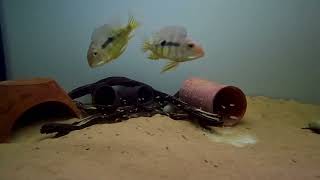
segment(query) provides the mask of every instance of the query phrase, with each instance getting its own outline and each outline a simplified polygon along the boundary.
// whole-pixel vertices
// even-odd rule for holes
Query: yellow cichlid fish
[[[91,36],[91,42],[87,54],[88,65],[92,68],[108,63],[117,58],[126,50],[129,41],[133,36],[131,33],[139,26],[138,22],[131,16],[128,21],[127,25],[123,27],[117,27],[116,25],[108,24],[103,25],[95,29]]]
[[[148,51],[152,52],[148,55],[148,59],[154,60],[165,59],[170,61],[164,66],[161,72],[162,73],[166,71],[175,69],[181,62],[189,61],[197,59],[203,57],[205,53],[201,45],[195,42],[187,37],[187,32],[185,28],[180,26],[166,26],[156,33],[153,36],[150,40],[146,40],[143,44],[142,49],[144,53]]]

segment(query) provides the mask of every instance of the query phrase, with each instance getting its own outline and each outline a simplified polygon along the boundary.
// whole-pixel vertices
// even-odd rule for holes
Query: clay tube
[[[225,85],[210,81],[198,78],[193,77],[188,79],[184,81],[182,86],[179,91],[179,98],[183,101],[203,110],[208,112],[220,114],[223,118],[224,122],[223,126],[232,126],[237,124],[243,117],[245,113],[247,107],[247,103],[245,95],[240,89],[234,86]]]

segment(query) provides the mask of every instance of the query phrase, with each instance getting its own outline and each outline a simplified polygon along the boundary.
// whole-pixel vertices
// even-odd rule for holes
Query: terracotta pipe
[[[224,120],[224,126],[233,126],[237,124],[243,117],[246,111],[247,105],[246,97],[244,93],[238,88],[234,86],[227,85],[221,84],[203,79],[194,77],[193,77],[184,81],[182,86],[179,91],[179,97],[181,100],[205,111],[222,115]]]

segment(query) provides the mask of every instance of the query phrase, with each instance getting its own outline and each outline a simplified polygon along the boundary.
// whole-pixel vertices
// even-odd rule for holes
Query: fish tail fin
[[[144,53],[150,49],[151,48],[151,44],[147,39],[145,42],[144,40],[141,50],[142,48],[142,52],[144,52]]]
[[[131,14],[129,17],[128,23],[128,27],[131,29],[135,29],[140,26],[140,24]]]

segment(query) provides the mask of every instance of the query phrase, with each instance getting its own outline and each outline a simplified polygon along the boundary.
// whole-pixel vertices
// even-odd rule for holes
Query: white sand
[[[95,125],[85,129],[73,132],[66,136],[56,139],[52,139],[39,133],[40,123],[25,128],[16,132],[11,144],[0,144],[0,179],[6,180],[21,179],[41,180],[92,179],[96,180],[115,179],[215,179],[283,179],[320,179],[320,135],[312,133],[308,130],[301,129],[311,120],[320,118],[320,106],[302,104],[292,101],[276,100],[263,97],[248,97],[248,107],[246,115],[240,125],[232,128],[215,128],[215,134],[206,132],[189,122],[183,121],[175,121],[163,116],[157,115],[151,118],[141,118],[131,119],[123,123]]]

